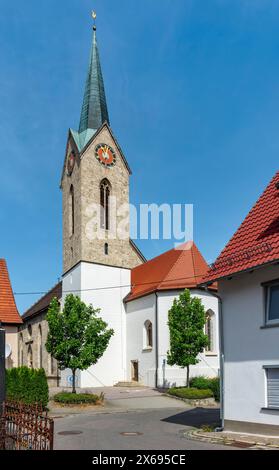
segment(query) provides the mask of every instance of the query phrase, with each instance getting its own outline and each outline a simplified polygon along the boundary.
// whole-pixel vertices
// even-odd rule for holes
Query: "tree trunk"
[[[189,372],[189,365],[186,366],[187,370],[187,374],[186,385],[188,389],[190,387]]]
[[[73,380],[72,385],[72,393],[75,394],[76,394],[76,370],[74,369],[72,369]]]

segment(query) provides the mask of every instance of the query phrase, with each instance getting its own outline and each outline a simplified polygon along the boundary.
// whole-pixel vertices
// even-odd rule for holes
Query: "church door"
[[[132,374],[131,375],[132,381],[138,382],[139,378],[139,372],[138,361],[131,361],[132,370]]]

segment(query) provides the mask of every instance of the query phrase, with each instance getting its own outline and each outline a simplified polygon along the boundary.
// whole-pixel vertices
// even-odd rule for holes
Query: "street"
[[[201,450],[212,449],[232,450],[232,447],[205,443],[188,439],[183,435],[189,429],[207,424],[215,425],[219,424],[219,408],[189,408],[181,401],[164,396],[157,392],[149,389],[133,390],[117,390],[108,390],[106,405],[101,409],[84,408],[79,412],[68,414],[65,408],[59,413],[56,409],[54,447],[58,450],[124,450],[128,449],[135,450],[161,450],[165,449],[172,450]]]

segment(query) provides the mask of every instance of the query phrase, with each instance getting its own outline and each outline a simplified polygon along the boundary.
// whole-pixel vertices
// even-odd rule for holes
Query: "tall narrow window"
[[[28,348],[27,356],[28,360],[28,366],[29,368],[33,368],[33,354],[31,345],[29,345]]]
[[[110,220],[110,206],[110,200],[111,186],[108,180],[106,179],[105,179],[101,181],[100,188],[100,195],[101,217],[101,228],[106,229],[104,230],[109,230]]]
[[[210,308],[206,313],[205,333],[207,335],[208,339],[208,346],[206,347],[206,351],[209,352],[213,352],[214,350],[214,313]]]
[[[75,225],[75,215],[74,196],[74,188],[72,184],[70,188],[69,199],[69,233],[71,237],[74,233]]]
[[[109,243],[105,243],[104,247],[104,251],[105,255],[108,255],[108,249],[109,251],[108,244]]]
[[[39,368],[41,368],[43,367],[42,362],[42,329],[40,324],[38,330],[38,364]]]
[[[22,366],[23,366],[23,335],[24,334],[20,333],[19,350],[19,365]]]
[[[153,333],[152,322],[148,320],[144,323],[144,348],[152,348],[153,344]]]

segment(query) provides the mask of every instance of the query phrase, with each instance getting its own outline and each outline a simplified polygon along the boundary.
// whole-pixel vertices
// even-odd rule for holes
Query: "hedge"
[[[44,369],[32,369],[25,366],[6,370],[6,393],[7,399],[21,402],[27,404],[41,404],[44,408],[48,405],[49,393],[46,375]]]
[[[202,376],[198,376],[193,378],[190,380],[190,386],[194,388],[201,389],[208,389],[212,390],[214,397],[216,401],[220,401],[220,381],[219,377],[211,378],[206,377]]]
[[[191,388],[181,387],[177,388],[173,387],[175,388],[171,388],[168,390],[168,394],[179,397],[179,398],[190,399],[204,399],[213,397],[213,392],[209,389],[203,389]]]
[[[57,394],[53,396],[53,398],[55,402],[63,404],[96,404],[103,401],[103,395],[87,394],[76,394],[69,392],[61,392]]]

